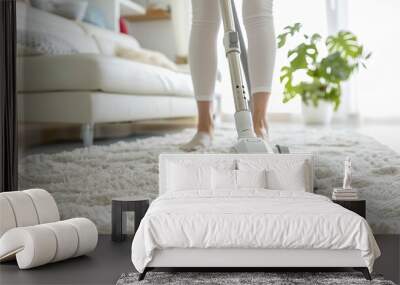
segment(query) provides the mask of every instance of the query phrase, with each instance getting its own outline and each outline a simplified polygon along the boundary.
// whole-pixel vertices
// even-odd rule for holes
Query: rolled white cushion
[[[70,258],[74,256],[78,248],[79,239],[78,234],[74,227],[70,224],[63,221],[59,221],[61,222],[57,222],[45,224],[43,226],[48,228],[52,230],[56,237],[57,245],[57,249],[55,254],[51,262],[55,262]]]
[[[78,247],[75,253],[74,257],[82,255],[92,251],[96,248],[98,239],[98,232],[96,227],[94,223],[88,219],[84,218],[75,218],[63,221],[73,226],[74,226],[78,234]]]
[[[54,232],[49,228],[45,227],[42,225],[38,225],[34,226],[14,228],[6,232],[0,239],[0,261],[9,259],[15,255],[16,255],[17,262],[20,269],[27,269],[45,264],[51,262],[56,253],[57,247],[57,241]]]
[[[11,206],[9,200],[4,197],[0,194],[0,237],[6,232],[10,229],[15,228],[16,226],[16,222],[12,207]]]
[[[0,238],[0,261],[8,260],[16,256],[17,262],[20,269],[27,269],[50,263],[85,254],[95,249],[98,239],[97,227],[89,220],[85,218],[77,218],[73,219],[27,227],[20,227],[9,230]]]
[[[58,208],[54,199],[50,193],[45,190],[41,189],[28,189],[21,192],[28,194],[32,200],[36,209],[39,221],[39,224],[49,223],[59,221],[60,219]]]
[[[35,225],[39,223],[38,217],[35,206],[32,200],[28,194],[21,191],[16,191],[12,192],[4,192],[0,194],[6,198],[9,202],[13,210],[15,217],[17,227],[23,227]]]

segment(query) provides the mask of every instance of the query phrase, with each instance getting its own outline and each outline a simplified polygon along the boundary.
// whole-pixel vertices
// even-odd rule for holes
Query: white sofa
[[[133,37],[98,28],[89,24],[69,20],[31,7],[22,2],[17,2],[17,25],[19,40],[24,36],[28,38],[32,35],[42,37],[44,44],[49,46],[50,54],[42,54],[34,56],[27,56],[26,49],[20,46],[17,82],[20,103],[23,110],[20,120],[25,122],[46,123],[74,123],[82,125],[83,137],[85,145],[91,145],[93,141],[93,126],[97,123],[125,122],[149,119],[180,117],[191,117],[196,115],[196,107],[193,98],[193,89],[190,74],[183,72],[178,72],[158,66],[137,62],[117,56],[117,48],[136,50],[141,47]]]
[[[30,190],[0,193],[0,214],[1,218],[0,229],[0,262],[16,259],[20,269],[27,269],[62,260],[86,254],[95,249],[98,241],[98,232],[96,227],[93,222],[85,218],[77,218],[60,221],[60,215],[56,204],[52,196],[46,191],[42,189],[30,189]]]

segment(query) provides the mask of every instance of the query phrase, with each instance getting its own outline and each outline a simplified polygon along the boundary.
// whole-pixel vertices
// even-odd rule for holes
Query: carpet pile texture
[[[228,273],[181,272],[177,273],[149,272],[144,280],[138,282],[138,273],[133,273],[123,274],[119,279],[115,285],[155,284],[159,285],[168,284],[172,285],[191,284],[236,285],[256,284],[275,285],[301,285],[299,284],[327,285],[395,285],[395,283],[384,279],[380,276],[373,276],[373,280],[369,281],[364,278],[361,273],[345,272],[336,272],[338,273],[324,272],[319,273],[299,272],[278,273],[270,272],[264,273],[260,272]]]
[[[88,148],[79,148],[72,151],[49,154],[36,154],[27,156],[20,160],[19,175],[19,184],[21,189],[34,188],[43,188],[52,193],[58,205],[63,219],[80,216],[89,218],[97,224],[100,233],[111,233],[111,198],[140,195],[154,199],[158,193],[158,157],[160,153],[180,153],[179,145],[189,140],[194,133],[194,129],[187,129],[180,132],[159,137],[150,137],[133,141],[123,141],[105,146],[95,146]],[[400,234],[400,156],[392,150],[369,137],[344,129],[298,127],[292,128],[282,128],[276,127],[271,130],[272,142],[289,146],[292,152],[311,152],[315,153],[316,171],[316,193],[330,197],[333,187],[341,186],[343,177],[343,160],[349,155],[353,161],[353,187],[358,189],[362,198],[367,200],[367,219],[375,233]],[[206,152],[213,153],[229,153],[236,140],[236,134],[232,126],[223,126],[216,130],[213,146]]]

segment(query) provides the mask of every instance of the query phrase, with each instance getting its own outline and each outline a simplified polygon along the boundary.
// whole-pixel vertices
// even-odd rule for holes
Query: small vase
[[[310,102],[307,106],[303,101],[302,106],[302,111],[303,119],[305,124],[310,124],[327,125],[331,123],[333,115],[334,108],[333,103],[328,102],[324,101],[319,101],[317,107],[316,107],[311,103]]]

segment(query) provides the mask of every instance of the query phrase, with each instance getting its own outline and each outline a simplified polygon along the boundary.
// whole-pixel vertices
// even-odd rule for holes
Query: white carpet
[[[144,195],[155,199],[158,189],[158,154],[179,152],[178,145],[188,140],[195,130],[188,129],[179,133],[160,137],[152,137],[131,142],[121,142],[106,146],[94,146],[88,149],[81,148],[73,151],[54,154],[37,154],[28,156],[20,161],[20,189],[40,187],[48,190],[53,194],[58,204],[63,218],[82,216],[92,219],[97,225],[101,233],[111,232],[111,197]],[[317,193],[330,196],[333,187],[342,185],[343,160],[347,156],[352,156],[354,171],[353,186],[360,190],[361,197],[367,199],[367,218],[375,233],[383,233],[400,234],[400,156],[390,149],[371,138],[357,134],[349,130],[335,130],[320,128],[285,128],[271,129],[274,142],[290,146],[292,152],[315,152],[317,158],[316,181]],[[220,153],[229,152],[235,141],[235,132],[233,128],[227,127],[216,130],[214,146],[207,152]]]

